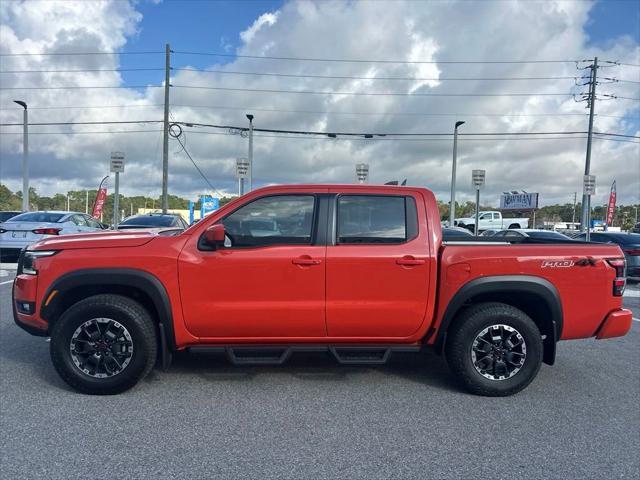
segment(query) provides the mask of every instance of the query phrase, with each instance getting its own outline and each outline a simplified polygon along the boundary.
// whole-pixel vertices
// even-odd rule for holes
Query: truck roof
[[[294,190],[302,188],[315,189],[327,189],[325,188],[371,191],[373,190],[378,191],[396,192],[404,190],[420,190],[428,192],[432,191],[425,187],[415,186],[382,185],[376,184],[341,184],[323,183],[313,184],[309,184],[293,184],[271,185],[255,189],[251,192],[275,190]]]

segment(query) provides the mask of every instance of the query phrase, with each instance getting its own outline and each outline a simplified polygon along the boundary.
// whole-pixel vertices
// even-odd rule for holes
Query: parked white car
[[[77,212],[59,211],[36,211],[34,212],[26,212],[15,216],[4,222],[0,223],[0,254],[3,260],[15,260],[23,248],[29,245],[49,236],[98,231],[103,229],[102,225],[89,215]]]
[[[479,214],[479,231],[492,230],[512,229],[515,228],[524,229],[528,228],[529,222],[529,218],[503,218],[501,212],[497,211],[481,211]],[[475,217],[465,217],[454,220],[456,226],[474,230],[475,226]]]

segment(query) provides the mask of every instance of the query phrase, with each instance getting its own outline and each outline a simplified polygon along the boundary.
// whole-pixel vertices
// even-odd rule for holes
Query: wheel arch
[[[63,275],[55,280],[48,288],[43,299],[49,299],[53,292],[57,291],[49,303],[43,302],[39,315],[49,323],[49,331],[58,318],[71,306],[81,300],[97,294],[108,293],[121,295],[137,301],[147,309],[157,325],[162,365],[166,368],[170,362],[171,356],[170,351],[176,348],[170,299],[165,288],[160,280],[152,274],[143,270],[122,268],[103,268],[76,270]]]
[[[561,336],[563,325],[563,316],[560,296],[553,284],[547,280],[540,277],[521,275],[511,276],[492,276],[479,278],[472,280],[461,287],[448,304],[439,327],[434,346],[438,352],[442,352],[446,343],[447,331],[454,323],[459,314],[470,305],[486,302],[501,302],[515,307],[526,313],[536,324],[544,337],[543,342],[544,350],[543,361],[551,366],[555,362],[556,344]]]

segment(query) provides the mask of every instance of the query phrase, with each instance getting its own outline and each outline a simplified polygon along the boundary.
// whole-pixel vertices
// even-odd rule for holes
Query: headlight
[[[36,259],[42,257],[48,257],[53,255],[57,253],[57,251],[25,251],[22,260],[21,273],[31,275],[37,275],[36,263]]]

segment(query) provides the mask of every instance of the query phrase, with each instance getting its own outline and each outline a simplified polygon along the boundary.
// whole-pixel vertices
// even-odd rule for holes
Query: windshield
[[[532,238],[548,239],[565,240],[571,240],[568,236],[557,232],[547,231],[539,231],[535,232],[527,232],[527,235]]]
[[[131,217],[120,222],[120,225],[152,226],[171,226],[175,218],[171,216],[140,216],[138,217]]]
[[[66,214],[60,213],[38,212],[29,212],[14,216],[7,221],[10,222],[23,222],[56,223],[60,221]]]
[[[632,233],[608,233],[601,236],[610,241],[622,244],[640,244],[640,234]],[[609,239],[606,238],[609,237]]]

